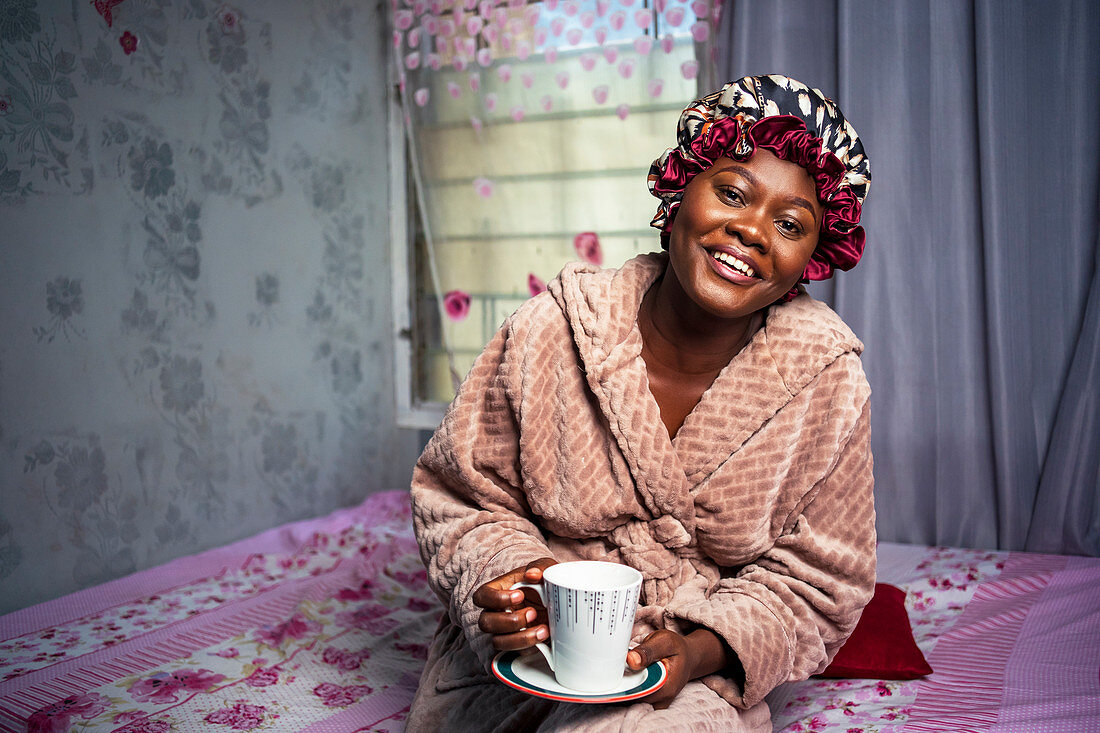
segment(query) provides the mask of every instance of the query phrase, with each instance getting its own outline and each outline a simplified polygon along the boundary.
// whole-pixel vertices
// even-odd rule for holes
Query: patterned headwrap
[[[651,225],[662,230],[662,244],[666,249],[673,220],[689,182],[723,156],[743,161],[751,157],[757,147],[768,149],[780,158],[804,167],[815,182],[818,197],[824,208],[819,242],[802,276],[801,282],[828,279],[836,269],[848,271],[858,263],[864,248],[865,234],[859,223],[862,204],[870,184],[869,164],[860,140],[835,103],[816,90],[782,75],[744,77],[697,101],[684,110],[678,122],[678,147],[667,150],[651,165],[648,181],[650,191],[661,200]],[[795,297],[793,289],[785,298]]]

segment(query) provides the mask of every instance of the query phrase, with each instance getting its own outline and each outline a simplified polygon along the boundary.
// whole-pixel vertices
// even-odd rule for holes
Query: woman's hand
[[[510,589],[518,582],[541,583],[543,570],[557,563],[553,558],[542,558],[498,577],[479,587],[473,594],[473,603],[484,609],[479,618],[479,628],[492,637],[492,646],[498,651],[505,651],[525,649],[549,638],[549,631],[547,613],[536,592],[526,589]]]
[[[655,661],[663,660],[667,670],[668,678],[663,687],[642,699],[658,709],[665,709],[689,681],[722,670],[728,666],[731,654],[723,640],[709,629],[699,628],[684,636],[670,630],[662,629],[653,632],[627,654],[627,664],[634,671],[642,670]]]

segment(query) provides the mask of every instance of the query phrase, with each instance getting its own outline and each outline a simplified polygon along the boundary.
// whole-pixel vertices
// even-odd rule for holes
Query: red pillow
[[[832,662],[819,676],[823,677],[904,680],[928,675],[933,671],[916,645],[905,606],[905,592],[895,586],[876,583],[873,598],[866,607],[852,634],[837,653]]]

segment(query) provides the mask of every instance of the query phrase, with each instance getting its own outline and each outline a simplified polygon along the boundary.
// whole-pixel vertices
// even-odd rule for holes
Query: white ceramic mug
[[[611,690],[621,683],[625,670],[628,647],[631,638],[642,578],[641,573],[627,565],[598,561],[576,561],[556,564],[544,570],[542,584],[518,583],[513,588],[531,588],[538,593],[548,611],[551,642],[535,644],[545,657],[559,684],[570,689],[586,692],[602,692]]]

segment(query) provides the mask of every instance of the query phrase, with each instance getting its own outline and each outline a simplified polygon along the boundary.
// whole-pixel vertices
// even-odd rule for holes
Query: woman
[[[541,294],[512,315],[479,357],[414,471],[412,490],[416,531],[433,588],[448,604],[410,715],[409,730],[569,729],[771,730],[765,695],[776,685],[820,672],[850,633],[874,588],[875,544],[867,384],[858,358],[862,345],[836,314],[804,293],[797,283],[853,267],[863,250],[860,207],[870,181],[860,140],[835,105],[820,93],[784,76],[746,77],[691,105],[680,118],[677,145],[652,165],[648,186],[661,201],[654,221],[667,253],[637,257],[616,271],[571,265]],[[633,705],[567,705],[524,695],[496,682],[485,670],[497,651],[527,648],[548,636],[544,610],[509,588],[522,579],[537,582],[548,565],[578,558],[629,563],[645,576],[629,665],[637,670],[662,658],[670,672],[665,686]]]

